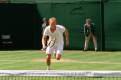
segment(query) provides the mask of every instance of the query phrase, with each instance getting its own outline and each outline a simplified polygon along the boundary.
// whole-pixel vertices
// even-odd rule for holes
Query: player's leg
[[[85,52],[88,48],[88,45],[91,35],[87,36],[85,36],[85,41],[84,48]]]
[[[52,48],[48,47],[47,47],[46,51],[47,57],[46,58],[47,70],[50,70],[51,60]]]
[[[95,49],[96,52],[97,50],[97,41],[95,36],[93,34],[92,36]]]
[[[61,59],[61,54],[59,53],[56,54],[56,59],[59,60]]]
[[[50,70],[51,60],[51,54],[47,54],[46,62],[47,66],[47,70]]]
[[[61,45],[61,47],[60,45],[56,51],[56,59],[59,60],[61,59],[61,57],[63,50],[63,45]]]

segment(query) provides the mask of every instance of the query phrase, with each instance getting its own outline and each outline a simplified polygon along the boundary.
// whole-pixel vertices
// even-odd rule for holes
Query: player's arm
[[[48,38],[48,32],[47,28],[45,28],[42,38],[42,44],[44,51],[46,48],[46,46]]]
[[[47,40],[47,36],[45,35],[43,35],[42,40],[43,49],[46,49]]]
[[[64,31],[66,42],[66,46],[69,46],[69,33],[67,29],[65,29],[65,33]]]

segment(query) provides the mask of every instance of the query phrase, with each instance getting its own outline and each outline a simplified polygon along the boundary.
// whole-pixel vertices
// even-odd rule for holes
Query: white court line
[[[69,59],[62,59],[59,61],[55,59],[52,59],[52,62],[55,63],[61,62],[62,63],[72,63],[70,62],[74,63],[85,64],[121,64],[121,62],[115,62],[101,61],[82,61]],[[0,60],[0,62],[45,62],[45,59],[34,59],[32,60]]]
[[[29,60],[0,60],[0,62],[8,62],[12,61],[16,62],[27,61],[31,61]]]
[[[58,61],[59,60],[54,59],[50,60],[54,63],[59,63],[57,62],[66,63],[73,63],[86,64],[121,64],[121,62],[116,62],[102,61],[82,61],[71,59],[62,59]],[[45,62],[45,59],[34,59],[31,61],[36,62]]]

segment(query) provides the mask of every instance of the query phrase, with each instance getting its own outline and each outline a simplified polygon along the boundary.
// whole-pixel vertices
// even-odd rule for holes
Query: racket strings
[[[48,42],[47,46],[49,47],[53,47],[55,45],[56,39],[55,37],[54,39],[52,39]]]

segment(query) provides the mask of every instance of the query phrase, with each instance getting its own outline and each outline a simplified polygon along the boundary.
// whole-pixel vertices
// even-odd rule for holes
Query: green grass
[[[106,78],[108,77],[104,78],[98,77],[99,78],[89,77],[30,77],[20,76],[16,77],[11,76],[7,77],[0,77],[0,79],[5,80],[121,80],[121,78],[112,78],[114,77],[110,78]]]
[[[62,57],[63,60],[68,60],[68,62],[66,61],[61,62],[63,61],[57,62],[52,62],[52,66],[51,64],[52,69],[57,70],[121,70],[121,52],[102,52],[86,51],[87,52],[79,51],[64,51],[64,53]],[[38,59],[42,59],[46,58],[46,54],[40,51],[32,50],[27,50],[23,51],[0,51],[0,70],[45,70],[46,68],[46,63],[44,62],[38,61],[34,61],[32,60]],[[71,61],[69,63],[69,60],[73,60]]]
[[[52,63],[51,68],[54,70],[121,70],[121,52],[102,52],[86,51],[87,52],[79,51],[64,51],[63,53],[62,60],[57,62],[54,58],[54,61]],[[43,52],[35,50],[26,50],[22,51],[0,51],[0,70],[45,70],[46,68],[46,63],[41,61],[40,60],[40,59],[44,59],[46,58],[46,54]],[[95,78],[91,77],[92,78],[86,77],[64,77],[35,77],[11,76],[6,77],[2,76],[0,76],[0,80],[121,80],[121,78],[102,78],[104,77],[99,78]],[[51,57],[53,58],[55,57]]]

